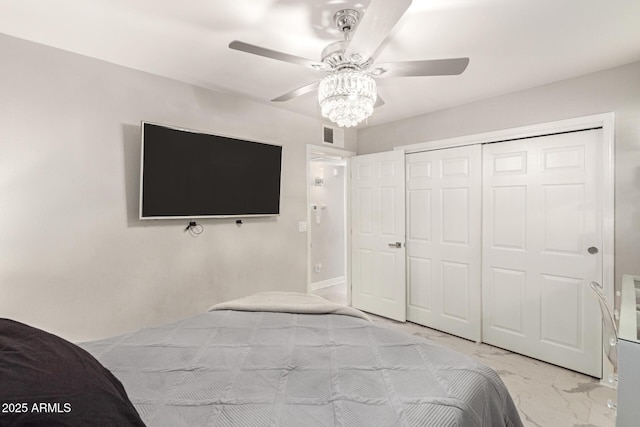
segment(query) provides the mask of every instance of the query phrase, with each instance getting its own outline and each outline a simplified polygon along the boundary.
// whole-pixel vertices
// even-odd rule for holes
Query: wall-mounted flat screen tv
[[[140,212],[140,219],[183,219],[219,217],[277,216],[280,212],[281,166],[282,150],[281,146],[218,135],[146,122],[142,122],[142,138]]]

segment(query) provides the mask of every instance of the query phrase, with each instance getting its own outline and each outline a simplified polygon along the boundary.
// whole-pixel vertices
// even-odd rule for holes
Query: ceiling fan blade
[[[374,68],[371,70],[371,74],[377,77],[392,77],[415,76],[430,76],[457,75],[461,74],[467,67],[469,62],[469,58],[452,58],[450,59],[426,60],[375,64]]]
[[[345,53],[346,58],[349,58],[358,62],[363,62],[372,57],[374,53],[389,34],[395,25],[411,4],[411,0],[371,0],[369,5],[362,19],[358,25]]]
[[[283,102],[305,94],[313,91],[318,89],[320,81],[316,81],[312,83],[286,93],[278,97],[271,100],[273,102]]]
[[[324,63],[296,56],[251,44],[235,40],[229,44],[229,48],[240,51],[290,63],[296,64],[319,70],[324,70],[326,66]]]

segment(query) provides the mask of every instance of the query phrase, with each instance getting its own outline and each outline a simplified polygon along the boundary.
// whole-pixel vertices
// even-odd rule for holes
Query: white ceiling
[[[238,40],[319,61],[320,53],[326,45],[342,38],[334,27],[331,17],[335,11],[349,7],[365,12],[368,0],[0,0],[0,32],[125,66],[220,91],[240,94],[264,102],[323,77],[322,72],[229,49],[229,41]],[[577,76],[640,60],[640,0],[414,0],[378,57],[376,62],[387,62],[458,57],[470,57],[469,67],[461,76],[387,78],[378,80],[379,93],[387,104],[375,110],[366,125],[375,125]],[[321,115],[313,92],[277,106],[317,117]]]

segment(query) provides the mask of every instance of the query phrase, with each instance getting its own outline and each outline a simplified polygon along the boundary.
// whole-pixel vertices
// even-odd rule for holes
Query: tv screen
[[[279,216],[282,146],[239,139],[157,124],[142,122],[141,192],[140,197],[140,219],[196,218],[243,216]]]

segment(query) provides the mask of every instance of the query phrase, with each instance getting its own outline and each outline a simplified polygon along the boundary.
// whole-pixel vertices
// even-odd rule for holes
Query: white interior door
[[[601,376],[601,320],[596,300],[590,293],[589,282],[601,282],[602,272],[601,246],[602,236],[601,169],[598,165],[597,152],[602,140],[602,130],[591,130],[529,139],[519,141],[485,145],[483,165],[483,341],[507,349],[597,377]]]
[[[481,338],[481,200],[482,158],[480,145],[462,147],[409,154],[406,158],[407,192],[407,320],[479,342]]]
[[[351,161],[351,176],[352,278],[352,304],[355,308],[400,321],[406,321],[405,248],[405,217],[404,200],[405,196],[404,167],[404,151],[393,151],[353,157]]]

